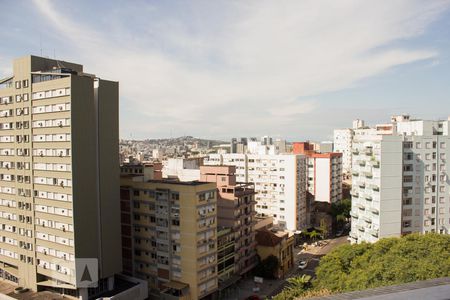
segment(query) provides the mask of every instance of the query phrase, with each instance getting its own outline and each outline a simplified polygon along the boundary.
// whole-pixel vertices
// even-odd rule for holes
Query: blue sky
[[[331,138],[333,129],[350,126],[353,119],[361,118],[370,123],[386,122],[392,114],[409,113],[416,117],[431,119],[446,118],[450,115],[450,1],[387,0],[383,1],[205,1],[90,1],[0,0],[0,6],[8,8],[8,14],[1,14],[5,30],[0,31],[0,78],[11,74],[11,60],[15,57],[32,54],[47,56],[83,64],[86,72],[120,82],[121,138],[151,138],[187,135],[223,139],[235,136],[254,136],[271,135],[292,140],[323,140]]]

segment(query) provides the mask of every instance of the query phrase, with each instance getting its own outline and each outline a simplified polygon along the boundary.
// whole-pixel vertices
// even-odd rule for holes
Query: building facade
[[[124,268],[127,274],[143,279],[147,281],[153,295],[162,299],[206,299],[216,292],[218,287],[217,268],[217,198],[216,187],[215,183],[184,182],[165,180],[147,180],[146,176],[124,175],[121,180],[122,234],[122,248]]]
[[[353,149],[352,225],[351,236],[352,242],[360,242],[364,241],[373,242],[383,237],[398,236],[414,232],[426,233],[430,232],[449,233],[450,217],[449,181],[448,176],[450,170],[448,162],[449,156],[449,121],[412,120],[407,116],[393,117],[391,125],[378,126],[373,129],[364,129],[355,131],[355,137]]]
[[[308,191],[315,201],[331,203],[342,200],[342,153],[333,152],[321,153],[314,151],[312,145],[307,142],[293,143],[293,150],[294,154],[302,154],[307,156],[307,183]]]
[[[236,181],[254,183],[256,195],[256,212],[262,216],[272,216],[275,224],[282,228],[294,231],[307,227],[306,178],[306,156],[302,155],[285,154],[275,155],[243,154],[211,154],[205,161],[205,165],[230,165],[236,167]]]
[[[335,152],[342,153],[343,174],[349,177],[352,170],[352,150],[353,138],[355,134],[355,130],[365,128],[365,121],[357,119],[353,121],[353,125],[352,128],[336,129],[334,131],[334,142],[333,151]]]
[[[270,256],[274,256],[277,257],[279,264],[279,268],[274,275],[278,278],[284,278],[287,273],[291,270],[294,265],[294,236],[292,232],[281,231],[273,230],[264,229],[258,229],[256,234],[257,246],[257,251],[259,256],[261,260],[263,260]]]
[[[236,183],[235,166],[202,166],[200,169],[202,182],[213,182],[217,184],[218,192],[218,202],[217,209],[218,225],[222,228],[230,228],[232,233],[234,233],[234,262],[236,275],[243,276],[257,265],[255,233],[254,229],[256,212],[255,209],[255,193],[254,184],[250,183]]]
[[[118,144],[118,83],[104,80],[83,72],[83,65],[32,56],[15,59],[13,65],[13,75],[0,81],[0,231],[2,242],[0,246],[0,268],[7,277],[21,286],[36,290],[51,289],[84,299],[114,288],[114,275],[121,272],[119,190],[114,188],[119,185]],[[97,287],[87,288],[79,279],[84,272],[83,257],[98,260]]]

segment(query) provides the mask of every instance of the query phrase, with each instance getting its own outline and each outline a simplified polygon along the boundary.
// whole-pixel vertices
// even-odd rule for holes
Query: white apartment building
[[[315,150],[315,144],[308,142],[293,142],[293,153],[305,155],[307,156],[307,187],[309,194],[313,197],[315,201],[331,203],[342,200],[342,153],[332,152],[324,153],[320,153]]]
[[[302,155],[285,154],[275,155],[241,154],[211,154],[205,161],[205,165],[231,165],[236,166],[236,177],[238,182],[251,182],[255,184],[256,200],[256,210],[258,214],[263,215],[272,216],[275,224],[283,228],[294,231],[304,228],[308,225],[306,215],[306,156]]]
[[[163,161],[162,176],[164,178],[175,178],[179,180],[184,182],[191,181],[196,181],[200,180],[200,167],[203,163],[203,157],[199,158],[170,158]]]
[[[343,166],[343,170],[342,170],[344,174],[350,174],[352,169],[352,147],[353,139],[355,132],[355,130],[364,128],[365,125],[363,120],[353,120],[353,128],[337,129],[334,130],[334,152],[338,152],[343,154],[342,161]]]
[[[314,201],[333,203],[342,200],[342,157],[340,153],[325,153],[323,154],[315,153],[308,156],[308,173],[307,180],[308,192],[314,196]]]
[[[352,204],[352,227],[350,236],[352,242],[374,242],[383,237],[396,236],[416,232],[425,233],[429,232],[450,233],[450,182],[448,178],[450,167],[447,161],[450,157],[449,121],[410,120],[408,116],[394,117],[391,124],[385,124],[372,129],[366,129],[356,130],[353,145]]]
[[[353,136],[354,134],[353,129],[348,128],[346,129],[338,129],[334,130],[334,151],[337,152],[342,153],[343,157],[342,156],[343,173],[349,174],[351,172],[352,164],[352,148]]]

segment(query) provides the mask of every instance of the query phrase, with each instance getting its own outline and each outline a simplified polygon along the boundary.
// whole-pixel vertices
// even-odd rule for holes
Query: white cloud
[[[220,136],[241,134],[243,124],[256,135],[273,130],[280,133],[290,120],[295,125],[295,114],[320,113],[321,102],[302,99],[354,86],[361,80],[381,73],[395,66],[437,57],[435,49],[410,49],[398,46],[400,42],[421,35],[430,23],[449,5],[449,1],[422,1],[414,0],[392,1],[274,1],[220,2],[220,10],[193,1],[193,8],[184,14],[156,17],[162,10],[154,6],[124,8],[124,12],[114,10],[107,31],[101,27],[88,27],[89,22],[82,22],[58,10],[59,1],[35,0],[34,4],[59,35],[61,41],[73,48],[72,56],[85,65],[88,72],[94,72],[103,77],[120,81],[122,105],[140,115],[145,124],[134,125],[129,112],[122,113],[122,135],[133,131],[155,136],[167,131],[167,125],[192,134],[205,135],[214,134]],[[127,16],[132,15],[144,20],[145,35],[134,35],[135,29],[121,19],[127,9]],[[193,11],[197,12],[193,17],[187,16]],[[141,16],[138,11],[147,11]]]

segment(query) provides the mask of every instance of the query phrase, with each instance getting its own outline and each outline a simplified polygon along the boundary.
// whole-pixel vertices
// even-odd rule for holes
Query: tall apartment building
[[[189,182],[182,182],[171,180],[150,180],[145,176],[128,174],[121,177],[122,239],[122,250],[125,273],[146,280],[152,293],[161,299],[204,299],[216,292],[218,287],[217,270],[217,196],[215,183]]]
[[[343,173],[347,175],[351,174],[352,168],[352,149],[353,139],[355,132],[355,130],[359,129],[363,129],[365,126],[364,120],[353,120],[353,128],[337,129],[334,130],[334,141],[333,152],[343,153],[342,161],[343,159]]]
[[[256,209],[257,213],[263,216],[273,216],[275,224],[282,228],[294,231],[307,227],[306,180],[306,157],[302,155],[285,154],[275,155],[243,154],[211,154],[205,161],[205,165],[230,165],[236,167],[236,178],[237,182],[246,182],[255,183],[256,198]]]
[[[358,243],[364,241],[373,242],[383,237],[398,236],[414,232],[424,233],[429,232],[450,233],[450,182],[448,178],[450,167],[447,161],[450,157],[449,120],[439,121],[416,120],[410,119],[408,115],[392,118],[392,123],[370,129],[356,130],[353,149],[352,212],[352,221],[351,240]]]
[[[27,56],[13,61],[13,75],[0,81],[0,236],[0,268],[3,274],[19,285],[33,290],[52,289],[85,299],[113,288],[115,274],[121,272],[119,189],[115,189],[119,184],[118,145],[118,83],[104,80],[83,72],[83,65],[32,56]],[[97,288],[88,288],[80,279],[87,266],[82,263],[85,258],[98,259],[98,271],[90,270],[92,279],[98,276]]]
[[[314,150],[313,145],[308,142],[297,142],[293,144],[293,154],[302,154],[307,156],[307,183],[308,191],[313,197],[315,201],[331,203],[342,200],[342,154],[334,152],[318,153]]]
[[[286,153],[286,141],[281,139],[274,139],[268,136],[263,136],[259,141],[256,137],[246,138],[242,138],[238,141],[237,137],[232,139],[230,145],[230,153],[237,154],[268,154],[272,155]]]
[[[247,273],[256,266],[258,261],[256,255],[256,246],[254,226],[256,222],[254,218],[256,214],[255,207],[255,191],[253,183],[237,183],[235,172],[236,170],[234,166],[200,166],[201,178],[201,182],[215,182],[218,189],[218,196],[217,215],[219,228],[230,228],[234,235],[233,239],[235,244],[233,248],[234,250],[234,274],[241,276]]]

